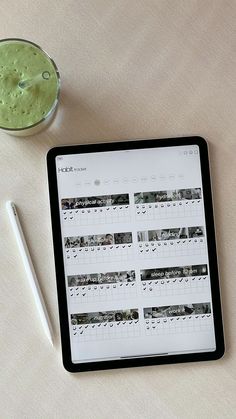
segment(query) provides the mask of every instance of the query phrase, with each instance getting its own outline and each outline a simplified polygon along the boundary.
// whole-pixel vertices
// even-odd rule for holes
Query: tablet
[[[212,203],[207,146],[205,140],[199,137],[149,140],[57,147],[50,150],[47,157],[50,200],[59,308],[63,362],[66,369],[71,372],[122,367],[218,359],[223,355],[224,347]]]

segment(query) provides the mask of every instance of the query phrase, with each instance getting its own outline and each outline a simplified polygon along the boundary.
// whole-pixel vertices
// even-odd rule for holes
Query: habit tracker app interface
[[[184,146],[112,151],[56,156],[56,164],[67,296],[72,362],[76,363],[149,356],[157,356],[212,351],[216,350],[210,281],[211,277],[209,269],[202,180],[198,145]]]

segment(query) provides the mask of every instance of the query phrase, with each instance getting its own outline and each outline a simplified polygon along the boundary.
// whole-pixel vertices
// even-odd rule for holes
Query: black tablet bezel
[[[214,360],[221,358],[224,353],[224,340],[220,297],[220,293],[217,260],[214,223],[208,152],[207,142],[201,137],[189,137],[158,139],[114,142],[81,145],[61,146],[50,149],[47,155],[47,160],[49,192],[55,263],[57,286],[62,348],[63,364],[66,370],[71,372],[141,366],[159,364],[164,364],[188,362]],[[208,249],[209,263],[211,275],[211,285],[212,299],[214,314],[214,321],[216,345],[216,350],[212,352],[199,352],[188,354],[169,355],[134,358],[130,358],[119,360],[112,360],[82,363],[73,363],[71,359],[71,354],[66,293],[63,254],[62,244],[58,194],[55,159],[58,155],[62,155],[122,150],[168,147],[185,145],[198,145],[200,150],[200,156],[202,176],[206,222],[206,226],[208,241]]]

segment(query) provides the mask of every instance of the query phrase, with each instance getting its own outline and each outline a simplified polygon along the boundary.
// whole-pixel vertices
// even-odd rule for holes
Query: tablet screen
[[[203,197],[204,193],[201,172],[199,149],[197,145],[179,146],[60,155],[56,157],[56,164],[64,263],[72,362],[79,363],[120,359],[215,351],[216,348],[208,255]]]

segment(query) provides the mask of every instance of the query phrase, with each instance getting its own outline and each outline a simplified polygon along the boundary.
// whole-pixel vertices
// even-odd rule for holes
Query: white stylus
[[[19,248],[20,253],[28,279],[28,281],[32,291],[37,308],[43,327],[48,338],[53,346],[52,328],[51,324],[46,308],[39,285],[33,265],[23,232],[20,223],[17,213],[15,204],[10,201],[6,201],[6,207],[10,220],[17,243]]]

